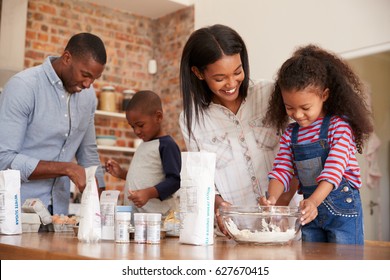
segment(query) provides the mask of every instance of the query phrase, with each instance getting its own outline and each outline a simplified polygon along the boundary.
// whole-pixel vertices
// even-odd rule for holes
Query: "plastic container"
[[[131,215],[132,207],[130,206],[118,206],[116,207],[115,220],[115,242],[120,243],[129,243],[130,241],[129,229],[131,225]]]
[[[116,101],[117,97],[116,96],[115,88],[111,86],[103,86],[100,95],[99,105],[100,103],[100,109],[104,111],[115,112],[117,112]]]
[[[161,213],[149,213],[147,216],[147,243],[150,244],[156,244],[160,243],[161,235],[160,237],[161,231]]]
[[[116,190],[108,190],[102,192],[100,198],[100,210],[102,221],[101,225],[102,227],[102,240],[115,240],[115,215],[117,203],[120,191]]]
[[[146,232],[147,228],[146,225],[147,219],[146,221],[147,214],[145,213],[134,213],[134,242],[139,243],[146,243]]]

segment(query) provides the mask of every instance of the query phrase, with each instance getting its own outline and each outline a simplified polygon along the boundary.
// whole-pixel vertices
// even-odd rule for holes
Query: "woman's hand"
[[[219,229],[223,234],[229,238],[231,238],[228,233],[224,225],[223,224],[222,218],[220,215],[219,207],[224,206],[222,207],[231,206],[231,203],[228,202],[223,200],[223,199],[220,195],[216,195],[215,202],[215,213],[217,224]]]

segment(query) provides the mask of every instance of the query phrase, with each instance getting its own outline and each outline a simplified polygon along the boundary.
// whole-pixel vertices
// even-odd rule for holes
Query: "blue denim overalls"
[[[311,222],[302,227],[302,240],[309,242],[328,242],[344,244],[364,244],[363,219],[363,215],[359,190],[350,186],[346,179],[343,177],[341,182],[337,189],[334,189],[318,207],[318,216]],[[327,139],[330,116],[326,116],[323,121],[320,131],[320,136],[317,141],[305,144],[297,144],[299,126],[298,123],[294,126],[292,134],[292,149],[294,161],[294,167],[300,183],[300,190],[306,200],[314,191],[318,185],[316,179],[320,174],[324,167],[330,149]]]

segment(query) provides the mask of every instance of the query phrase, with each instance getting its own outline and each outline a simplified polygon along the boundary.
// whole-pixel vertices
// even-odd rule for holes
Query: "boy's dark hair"
[[[282,97],[282,91],[302,90],[309,86],[316,86],[323,90],[329,88],[329,96],[324,105],[325,113],[333,116],[338,116],[348,122],[353,131],[358,152],[362,153],[363,144],[373,130],[371,114],[366,102],[367,97],[362,84],[359,78],[349,66],[349,65],[336,55],[326,51],[315,45],[307,45],[296,50],[291,58],[284,62],[278,72],[276,81],[274,85],[274,90],[270,98],[267,112],[263,124],[275,127],[282,132],[287,127],[289,120]]]
[[[107,59],[106,50],[103,41],[99,37],[90,33],[80,33],[71,37],[66,46],[64,51],[68,51],[72,56],[79,57],[86,57],[90,56],[97,62],[102,65],[106,65]]]
[[[148,115],[152,115],[158,111],[163,111],[162,107],[162,103],[160,98],[155,92],[148,90],[142,90],[144,91],[139,91],[135,94],[134,95],[129,102],[126,108],[126,111],[136,110],[140,110],[143,113]]]

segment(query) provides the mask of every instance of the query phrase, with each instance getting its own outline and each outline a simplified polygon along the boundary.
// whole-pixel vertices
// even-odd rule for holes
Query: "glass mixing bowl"
[[[237,243],[251,243],[261,245],[282,245],[291,243],[292,240],[296,239],[301,229],[300,218],[301,215],[298,207],[280,206],[237,207],[236,206],[227,206],[219,208],[223,223],[229,234]]]

